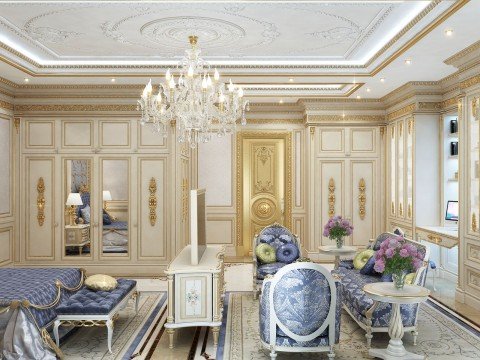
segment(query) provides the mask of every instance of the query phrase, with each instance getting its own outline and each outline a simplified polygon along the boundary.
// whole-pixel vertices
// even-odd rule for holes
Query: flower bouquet
[[[340,216],[334,216],[328,220],[324,227],[323,235],[331,239],[336,241],[337,248],[342,248],[344,241],[344,236],[351,236],[353,229],[353,227],[347,219],[344,219]]]
[[[374,270],[380,273],[391,274],[394,284],[397,289],[402,289],[405,283],[406,275],[419,269],[423,263],[424,254],[414,245],[403,238],[398,236],[392,237],[386,239],[381,243],[380,248],[375,254],[375,261]]]

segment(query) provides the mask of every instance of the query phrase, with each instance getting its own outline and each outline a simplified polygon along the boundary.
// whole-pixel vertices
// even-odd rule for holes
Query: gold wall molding
[[[413,113],[415,111],[416,107],[415,103],[414,103],[406,106],[388,114],[387,115],[386,117],[387,121],[390,121],[405,115]]]
[[[182,181],[182,186],[181,184],[182,190],[182,222],[184,222],[187,220],[188,214],[188,179],[186,178],[185,177]]]
[[[457,97],[453,97],[442,101],[441,103],[441,107],[442,109],[446,109],[452,107],[457,107],[458,102]]]
[[[18,112],[83,112],[102,111],[137,112],[137,106],[134,104],[20,104],[15,106],[15,111]]]
[[[40,177],[37,182],[37,215],[38,225],[43,226],[45,218],[45,214],[44,213],[46,200],[45,199],[45,186],[43,177]]]
[[[364,178],[361,178],[359,182],[359,187],[358,185],[359,193],[358,197],[359,203],[359,215],[361,220],[364,220],[366,213],[366,184]]]
[[[480,49],[480,41],[476,41],[476,42],[469,46],[463,49],[445,60],[444,59],[444,64],[456,66],[454,64],[463,58],[467,55],[479,49]]]
[[[403,203],[400,202],[399,205],[399,215],[402,216],[403,216]]]
[[[441,110],[443,108],[442,106],[442,102],[419,102],[418,105],[418,110],[437,111]]]
[[[292,223],[292,138],[292,134],[289,132],[247,131],[237,132],[236,143],[236,228],[236,244],[239,248],[243,246],[243,191],[244,187],[243,178],[243,139],[261,139],[265,138],[272,139],[283,139],[285,142],[285,183],[284,216],[284,226],[291,229]]]
[[[407,209],[407,216],[409,219],[412,218],[412,206],[409,202]]]
[[[19,132],[20,128],[20,124],[21,118],[19,117],[14,117],[14,124],[16,131],[17,135]]]
[[[391,203],[391,214],[394,215],[395,213],[395,204],[393,200]]]
[[[0,108],[2,108],[8,110],[14,110],[14,105],[6,101],[2,100],[0,100]]]
[[[301,125],[305,122],[302,118],[296,119],[251,119],[247,117],[247,125],[256,124],[286,124]],[[299,115],[301,115],[301,112],[298,112]]]
[[[335,214],[335,182],[333,178],[330,178],[328,185],[328,200],[329,208],[328,213],[330,218],[332,218]]]
[[[477,226],[477,220],[476,215],[474,212],[472,215],[471,221],[471,225],[472,231],[476,232],[478,227]]]
[[[414,121],[413,117],[408,119],[408,134],[410,135],[412,134]]]
[[[151,226],[154,226],[156,222],[157,218],[156,211],[157,205],[157,201],[156,194],[157,188],[156,181],[154,177],[153,176],[150,180],[149,187],[149,197],[148,201],[149,211],[149,217]]]

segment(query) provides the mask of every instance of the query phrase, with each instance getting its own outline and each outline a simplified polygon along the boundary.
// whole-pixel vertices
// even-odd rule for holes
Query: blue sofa
[[[373,332],[388,332],[392,304],[378,302],[374,301],[364,293],[363,288],[368,283],[383,281],[380,276],[360,274],[359,270],[354,269],[351,261],[342,261],[338,269],[333,271],[336,274],[341,278],[341,282],[343,306],[347,312],[357,323],[360,327],[366,331],[367,346],[370,347]],[[414,338],[414,344],[416,344],[417,333],[417,323],[419,304],[401,305],[401,313],[405,331],[411,331]],[[425,284],[429,255],[428,248],[418,242],[409,239],[405,239],[412,243],[421,251],[425,253],[423,265],[416,273],[413,284],[424,286]],[[389,233],[382,233],[370,246],[374,250],[378,250],[382,241],[390,237],[396,235]]]

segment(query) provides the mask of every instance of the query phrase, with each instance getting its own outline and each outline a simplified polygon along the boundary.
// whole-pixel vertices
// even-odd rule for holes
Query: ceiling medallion
[[[216,69],[210,77],[211,68],[209,64],[199,56],[201,52],[197,47],[198,36],[188,36],[192,48],[185,51],[186,55],[177,66],[180,72],[177,83],[174,76],[168,68],[165,77],[165,82],[160,84],[158,94],[154,95],[151,80],[145,87],[138,103],[138,109],[142,111],[141,124],[151,126],[153,130],[166,137],[168,136],[168,125],[175,119],[179,142],[188,142],[193,149],[200,143],[209,141],[213,133],[221,136],[235,131],[237,120],[241,118],[241,124],[246,125],[245,112],[249,110],[249,102],[243,98],[244,93],[242,88],[233,84],[231,80],[228,85],[220,81],[220,75]]]

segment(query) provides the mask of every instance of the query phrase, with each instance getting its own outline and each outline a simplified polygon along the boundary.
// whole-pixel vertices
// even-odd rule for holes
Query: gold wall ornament
[[[477,230],[477,220],[476,215],[474,212],[472,215],[471,224],[472,229],[475,233]]]
[[[391,128],[391,138],[394,139],[395,137],[395,129],[393,125]]]
[[[335,182],[333,178],[330,178],[328,185],[328,193],[329,191],[328,199],[329,209],[328,213],[330,218],[332,218],[335,214]]]
[[[408,204],[407,210],[407,214],[408,218],[412,218],[412,205],[410,204]]]
[[[359,193],[358,197],[359,203],[359,215],[361,220],[364,220],[366,213],[366,184],[364,178],[361,178],[359,182]]]
[[[188,212],[188,179],[186,178],[185,177],[182,181],[182,222],[184,222],[187,220]]]
[[[400,122],[399,125],[399,137],[402,137],[403,133],[403,122]]]
[[[402,216],[403,216],[403,204],[401,203],[399,203],[399,215]]]
[[[414,122],[413,118],[409,118],[408,121],[408,134],[410,135],[412,134],[413,126],[413,122]]]
[[[45,218],[44,210],[45,208],[45,204],[46,202],[44,192],[45,194],[45,186],[44,182],[43,177],[38,178],[37,187],[37,215],[38,225],[43,226]]]
[[[156,181],[154,177],[150,178],[149,189],[150,194],[149,196],[148,203],[150,215],[149,214],[150,222],[151,226],[154,226],[156,222],[157,218],[156,211],[157,205],[157,201],[156,194],[157,188]]]
[[[391,207],[391,214],[394,215],[395,213],[395,204],[392,200]]]
[[[14,117],[14,124],[16,131],[17,135],[19,132],[20,128],[20,124],[21,118],[19,117]]]
[[[385,126],[381,126],[380,129],[380,135],[383,137],[385,133]]]
[[[474,98],[472,101],[472,114],[474,118],[478,120],[480,118],[478,109],[479,109],[480,98]]]
[[[416,105],[415,103],[406,106],[400,109],[386,115],[387,121],[389,121],[395,119],[407,114],[413,113],[416,109]]]

